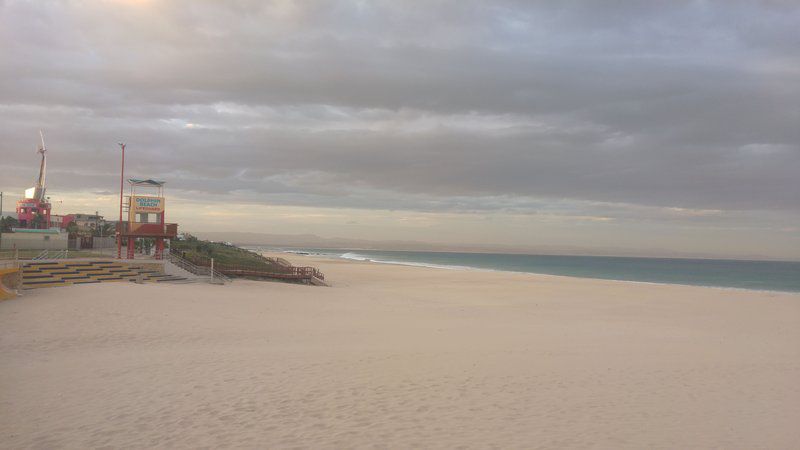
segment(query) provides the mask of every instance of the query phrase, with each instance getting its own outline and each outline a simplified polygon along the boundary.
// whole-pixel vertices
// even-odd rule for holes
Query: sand
[[[333,285],[328,288],[242,280],[226,286],[108,284],[26,291],[24,297],[0,303],[0,446],[6,448],[187,447],[286,448],[456,448],[799,448],[800,439],[800,295],[578,279],[562,277],[406,267],[294,257],[296,263],[317,263]]]

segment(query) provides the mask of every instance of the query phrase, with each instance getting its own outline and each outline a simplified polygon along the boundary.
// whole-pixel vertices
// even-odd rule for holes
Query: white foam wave
[[[340,258],[353,260],[362,261],[372,261],[372,260],[365,256],[357,253],[353,253],[349,252],[343,254],[339,256]]]
[[[378,259],[373,259],[361,254],[350,252],[342,254],[338,256],[343,259],[362,261],[366,261],[375,263],[421,267],[454,270],[476,270],[476,268],[466,266],[450,265],[446,265],[438,264],[407,261],[384,260]]]
[[[380,260],[371,260],[374,262],[379,263],[399,265],[431,268],[453,270],[481,270],[474,267],[454,265],[447,265],[428,263],[414,262],[402,261]]]

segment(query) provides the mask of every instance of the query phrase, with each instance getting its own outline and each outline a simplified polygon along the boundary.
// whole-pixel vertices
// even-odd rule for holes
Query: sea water
[[[273,248],[273,250],[381,263],[431,267],[445,269],[475,269],[532,273],[628,281],[663,283],[775,291],[800,292],[800,262],[700,259],[590,256],[542,255],[486,253],[434,252],[358,250],[347,249],[337,250],[327,249]]]

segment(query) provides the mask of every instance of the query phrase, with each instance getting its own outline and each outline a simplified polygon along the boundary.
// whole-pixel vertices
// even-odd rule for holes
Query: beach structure
[[[188,262],[193,266],[212,270],[227,277],[285,281],[322,286],[327,286],[324,274],[315,267],[305,266],[294,266],[288,261],[282,258],[266,257],[257,253],[245,251],[254,255],[256,259],[246,262],[225,262],[214,264],[213,259],[199,255],[185,254],[181,256],[171,253],[169,257],[170,261],[184,267],[180,264]]]
[[[109,247],[104,231],[109,222],[97,212],[90,214],[51,215],[51,203],[46,194],[46,148],[41,134],[41,144],[37,152],[41,155],[39,174],[36,185],[25,191],[24,198],[17,202],[17,219],[19,226],[11,228],[12,233],[2,233],[0,241],[0,299],[16,297],[17,292],[37,288],[124,281],[137,283],[158,282],[181,283],[211,280],[217,282],[226,282],[230,280],[222,274],[206,270],[199,274],[190,272],[163,259],[166,240],[177,236],[177,224],[166,224],[165,216],[164,182],[148,179],[129,179],[130,193],[120,205],[120,212],[125,211],[127,220],[116,223],[116,239],[120,257],[122,244],[127,243],[126,260],[117,260],[105,257],[102,250]],[[144,240],[142,248],[152,243],[155,250],[152,255],[133,262],[137,240]]]
[[[165,261],[146,260],[130,261],[120,261],[113,259],[83,258],[75,259],[58,259],[30,260],[21,262],[21,275],[18,285],[19,289],[26,290],[48,287],[53,287],[110,282],[133,282],[137,283],[158,282],[187,282],[192,281],[185,277],[172,274],[165,266]]]
[[[5,233],[0,240],[0,262],[7,271],[3,273],[4,281],[14,280],[13,290],[10,283],[3,283],[3,293],[6,298],[15,295],[18,288],[22,290],[80,284],[120,281],[145,282],[185,282],[208,281],[215,283],[231,282],[229,276],[292,281],[310,284],[324,284],[324,275],[313,267],[293,267],[287,261],[273,262],[260,256],[259,265],[223,264],[215,268],[213,259],[198,258],[194,263],[177,254],[167,255],[166,242],[178,236],[177,223],[166,223],[164,181],[124,177],[124,153],[121,174],[120,207],[120,220],[116,224],[117,260],[106,259],[103,254],[109,237],[103,235],[106,226],[112,224],[97,212],[89,214],[52,215],[50,201],[46,194],[46,149],[42,135],[38,151],[41,156],[39,175],[35,186],[26,190],[24,198],[17,203],[17,213],[20,226],[12,228],[12,233]],[[138,261],[134,262],[137,246],[144,250]],[[14,261],[14,269],[6,267],[10,261]],[[126,196],[124,188],[126,180],[129,188]],[[124,152],[124,144],[119,144]]]
[[[4,261],[0,260],[0,300],[4,300],[14,298],[17,296],[17,291],[21,283],[21,272],[17,261]]]
[[[117,232],[118,258],[122,258],[121,246],[126,241],[126,259],[134,259],[136,239],[153,239],[155,243],[154,259],[163,259],[165,240],[177,237],[177,224],[165,222],[165,212],[164,181],[131,178],[127,180],[130,188],[129,194],[122,199],[122,219],[117,226]]]
[[[16,202],[17,226],[11,229],[12,233],[5,233],[0,243],[0,250],[20,249],[63,250],[67,249],[67,235],[60,232],[57,225],[54,229],[51,219],[51,203],[46,194],[47,151],[42,133],[40,130],[40,144],[36,153],[41,155],[38,177],[35,185],[25,190],[23,198]]]
[[[40,144],[37,151],[41,156],[38,177],[34,186],[25,190],[23,197],[16,204],[16,214],[17,224],[0,241],[0,250],[60,250],[86,248],[96,248],[92,235],[95,230],[105,225],[106,221],[97,214],[70,214],[64,215],[52,214],[52,203],[47,194],[47,150],[41,130],[40,132]],[[78,232],[69,234],[65,231],[73,222],[77,227]],[[80,245],[76,243],[78,236],[82,238]],[[100,245],[105,242],[101,238]]]
[[[18,201],[16,207],[17,218],[20,228],[37,229],[46,229],[50,228],[51,203],[46,195],[46,154],[47,150],[44,142],[43,133],[40,131],[41,144],[36,152],[41,155],[39,175],[35,186],[25,190],[24,198]]]
[[[58,226],[63,229],[66,229],[73,222],[79,231],[90,232],[103,227],[107,222],[101,214],[70,213],[62,216],[52,215],[51,220],[53,226]]]

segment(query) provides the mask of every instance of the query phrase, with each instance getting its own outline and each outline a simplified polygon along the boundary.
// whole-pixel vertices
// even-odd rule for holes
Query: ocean
[[[353,250],[344,249],[340,250],[308,248],[269,248],[270,251],[307,254],[326,257],[368,261],[379,263],[430,267],[444,269],[472,269],[532,273],[602,279],[719,287],[771,291],[800,292],[800,262],[661,258],[511,254],[479,253]]]

